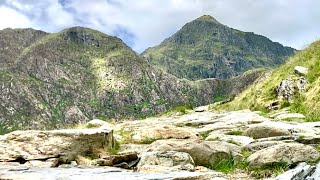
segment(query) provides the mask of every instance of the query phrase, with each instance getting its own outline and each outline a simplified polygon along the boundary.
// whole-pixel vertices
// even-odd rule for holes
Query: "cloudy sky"
[[[320,39],[320,1],[318,0],[0,0],[0,30],[8,27],[15,28],[25,28],[30,27],[43,30],[49,32],[57,32],[65,28],[75,26],[83,26],[99,30],[105,33],[119,37],[136,51],[141,52],[148,47],[156,45],[171,35],[178,30],[186,23],[204,14],[211,15],[224,24],[237,29],[245,31],[252,32],[266,36],[272,40],[299,49],[303,48],[311,42]]]

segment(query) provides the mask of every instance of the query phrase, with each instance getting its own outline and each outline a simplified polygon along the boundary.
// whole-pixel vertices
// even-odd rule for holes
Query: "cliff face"
[[[5,132],[17,129],[44,129],[61,127],[67,125],[86,121],[96,117],[101,119],[143,117],[163,112],[175,106],[185,104],[198,105],[209,104],[216,96],[225,97],[237,90],[243,89],[247,84],[241,83],[240,87],[236,84],[241,82],[252,81],[258,76],[258,72],[252,73],[245,77],[239,77],[234,84],[232,80],[227,81],[215,79],[192,81],[181,79],[154,68],[123,43],[120,39],[90,29],[79,27],[74,27],[54,34],[50,34],[34,31],[31,36],[30,43],[20,48],[14,56],[3,56],[1,63],[7,64],[0,71],[1,94],[0,115],[0,131]],[[29,33],[30,29],[20,31],[24,34]],[[10,33],[16,34],[14,29]],[[11,51],[10,47],[7,51]]]
[[[243,73],[248,70],[258,68],[272,68],[284,63],[286,58],[296,51],[291,48],[282,46],[281,44],[274,42],[265,37],[251,33],[244,32],[230,28],[220,23],[212,17],[205,15],[183,26],[179,31],[169,38],[163,41],[160,45],[148,49],[141,54],[152,64],[180,78],[194,79],[211,78],[222,78],[224,79],[234,77]]]

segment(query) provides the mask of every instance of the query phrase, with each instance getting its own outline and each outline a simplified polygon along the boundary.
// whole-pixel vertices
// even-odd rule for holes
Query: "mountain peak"
[[[195,20],[198,21],[202,21],[213,22],[221,24],[219,23],[221,22],[219,22],[213,17],[209,15],[202,15],[204,16],[201,16]]]

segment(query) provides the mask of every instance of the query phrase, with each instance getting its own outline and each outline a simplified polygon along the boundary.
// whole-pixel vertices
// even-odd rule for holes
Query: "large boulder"
[[[159,140],[152,143],[146,151],[172,151],[185,152],[191,155],[196,165],[200,165],[204,166],[209,167],[218,163],[223,159],[232,157],[236,158],[240,157],[240,147],[236,145],[223,142],[213,141],[193,140],[172,139],[168,140]]]
[[[109,148],[113,147],[114,143],[113,135],[112,134],[113,130],[101,129],[72,129],[68,130],[63,130],[41,131],[32,130],[26,131],[15,131],[5,135],[0,136],[0,161],[4,162],[9,161],[17,161],[24,163],[28,161],[37,160],[44,160],[54,158],[59,158],[59,163],[68,163],[74,160],[76,156],[80,154],[82,155],[93,154],[95,149],[102,149]]]
[[[282,144],[276,145],[256,152],[248,157],[247,160],[248,161],[250,166],[258,168],[261,167],[271,164],[282,163],[286,163],[289,165],[307,161],[314,161],[318,159],[319,157],[319,153],[314,147],[297,143],[286,143]]]
[[[256,139],[263,138],[278,136],[286,136],[290,135],[290,132],[286,129],[280,127],[267,125],[255,125],[250,127],[243,132],[243,135],[248,136],[249,136]]]
[[[195,171],[194,162],[192,158],[189,154],[184,152],[170,151],[155,151],[153,152],[149,152],[143,153],[141,159],[138,164],[136,169],[140,172],[157,173],[180,171]]]

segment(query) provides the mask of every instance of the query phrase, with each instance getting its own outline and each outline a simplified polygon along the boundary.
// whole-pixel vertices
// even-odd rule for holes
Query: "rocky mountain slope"
[[[188,23],[172,36],[164,41],[159,45],[155,47],[149,48],[142,54],[150,63],[180,78],[194,79],[211,78],[228,78],[237,76],[248,70],[258,68],[272,68],[284,63],[287,57],[293,54],[295,50],[291,48],[282,46],[281,44],[274,42],[265,37],[249,32],[244,32],[230,28],[220,23],[211,16],[206,15]]]
[[[1,30],[0,33],[0,68],[4,68],[12,66],[18,58],[22,51],[38,40],[47,35],[47,33],[45,32],[32,29],[14,29],[6,28],[8,29]]]
[[[6,34],[12,34],[15,38],[4,38],[2,46],[1,63],[6,65],[0,67],[0,99],[0,129],[1,133],[19,129],[36,129],[58,128],[65,125],[83,122],[96,117],[101,119],[143,117],[163,112],[173,107],[186,104],[193,105],[199,105],[211,103],[214,99],[227,97],[238,92],[256,79],[260,75],[259,71],[255,71],[234,79],[227,80],[209,79],[198,81],[183,80],[154,68],[141,58],[118,38],[109,36],[95,30],[79,27],[75,27],[51,34],[29,29],[13,30],[8,29],[0,31],[1,37],[10,37]]]
[[[233,109],[237,109],[250,108],[256,110],[261,110],[269,112],[273,110],[285,108],[292,112],[301,113],[306,116],[306,120],[311,121],[316,121],[320,120],[320,115],[319,111],[320,105],[319,103],[320,99],[320,80],[319,76],[320,68],[320,41],[318,41],[313,43],[308,47],[302,51],[298,52],[296,55],[289,59],[289,61],[253,84],[231,103],[227,104],[224,108]]]

